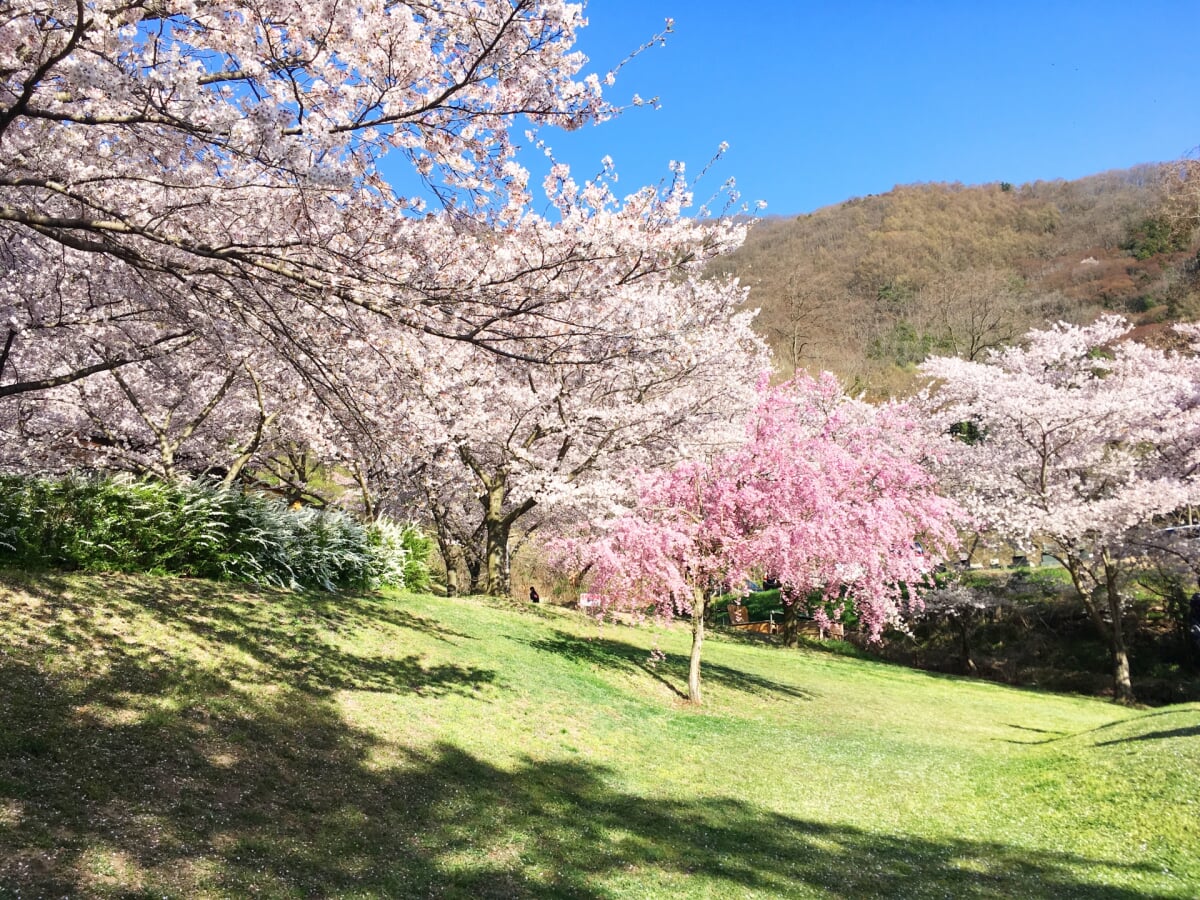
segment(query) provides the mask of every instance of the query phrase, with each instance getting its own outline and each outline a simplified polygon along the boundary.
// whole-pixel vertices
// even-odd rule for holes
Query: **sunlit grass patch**
[[[828,654],[714,639],[705,646],[706,706],[697,710],[681,700],[689,636],[684,628],[597,627],[573,612],[459,598],[395,595],[329,597],[171,580],[11,575],[0,579],[0,892],[32,895],[605,897],[949,896],[1190,897],[1200,892],[1200,706],[1137,712],[1085,698],[1021,691]]]

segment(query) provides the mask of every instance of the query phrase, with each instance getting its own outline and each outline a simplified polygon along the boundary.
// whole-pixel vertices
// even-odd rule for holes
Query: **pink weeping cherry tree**
[[[701,658],[705,615],[711,602],[728,585],[739,585],[755,574],[770,573],[802,595],[819,590],[840,609],[851,603],[869,637],[877,639],[885,625],[896,618],[905,599],[919,604],[918,586],[955,541],[955,505],[938,494],[926,461],[927,444],[902,405],[875,407],[847,397],[831,374],[816,380],[803,376],[773,388],[761,384],[759,403],[749,418],[743,445],[703,460],[692,460],[642,478],[634,507],[587,541],[564,542],[563,548],[575,562],[589,567],[591,588],[604,610],[653,611],[660,617],[690,616],[693,636],[688,679],[689,700],[701,703]]]

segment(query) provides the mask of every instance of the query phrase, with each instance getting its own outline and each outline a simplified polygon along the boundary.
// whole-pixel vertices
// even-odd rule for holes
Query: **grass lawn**
[[[699,897],[1200,897],[1200,704],[1136,711],[1102,702],[944,677],[808,650],[786,650],[729,637],[706,643],[702,710],[684,703],[687,631],[596,626],[570,611],[424,596],[329,597],[140,577],[0,574],[0,896]],[[667,658],[653,667],[648,652],[657,644]]]

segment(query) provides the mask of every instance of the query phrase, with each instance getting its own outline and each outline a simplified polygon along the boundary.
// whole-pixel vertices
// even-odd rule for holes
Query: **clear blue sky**
[[[699,171],[724,140],[730,151],[706,181],[710,191],[733,175],[745,199],[767,201],[767,214],[797,214],[846,199],[920,181],[1014,182],[1076,177],[1135,164],[1179,158],[1200,143],[1200,0],[1172,2],[888,2],[822,3],[775,0],[591,0],[578,46],[601,76],[673,17],[675,34],[626,65],[608,94],[615,101],[658,96],[662,109],[633,109],[616,121],[570,134],[547,130],[543,137],[582,179],[596,170],[605,153],[614,158],[622,191],[664,179],[670,159],[685,161],[691,174]]]

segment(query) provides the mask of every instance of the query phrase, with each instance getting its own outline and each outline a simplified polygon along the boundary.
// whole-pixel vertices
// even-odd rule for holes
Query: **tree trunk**
[[[511,523],[504,512],[505,486],[502,479],[497,479],[480,499],[484,508],[486,577],[484,589],[488,595],[506,597],[511,593],[509,566],[509,542]]]
[[[1099,583],[1097,577],[1090,577],[1095,584],[1094,590],[1089,590],[1082,562],[1068,553],[1063,561],[1091,619],[1098,633],[1108,646],[1113,664],[1114,680],[1114,701],[1122,703],[1132,703],[1134,699],[1132,688],[1128,655],[1123,636],[1120,605],[1114,574],[1106,564],[1104,584]],[[1103,587],[1112,622],[1106,623],[1096,596]]]
[[[463,557],[463,550],[456,544],[449,544],[443,552],[443,557],[446,569],[446,586],[447,596],[457,596],[459,592],[459,572]]]
[[[479,498],[484,510],[485,561],[486,575],[485,592],[490,595],[506,597],[511,595],[511,556],[510,541],[513,525],[537,505],[533,497],[506,511],[507,492],[505,478],[498,476],[486,483],[486,493]]]
[[[446,596],[456,596],[459,592],[459,568],[464,556],[463,550],[451,531],[449,517],[440,506],[431,502],[430,509],[435,528],[435,537],[446,571]]]
[[[486,574],[485,592],[490,596],[506,597],[511,594],[508,547],[509,527],[506,523],[489,521],[487,529]]]
[[[485,572],[483,565],[483,557],[476,554],[468,559],[467,564],[471,594],[482,594],[486,593]]]
[[[783,646],[793,648],[797,647],[799,643],[799,625],[798,602],[794,599],[790,602],[784,602],[784,611],[781,629],[781,639]]]
[[[692,628],[693,638],[689,664],[688,683],[688,694],[690,702],[698,705],[702,703],[700,666],[702,645],[704,637],[704,620],[707,609],[707,596],[702,588],[698,587],[694,589],[692,612]]]
[[[1123,632],[1122,610],[1115,571],[1106,556],[1104,560],[1106,580],[1106,593],[1112,622],[1109,634],[1110,646],[1114,669],[1114,701],[1124,704],[1133,704],[1135,700],[1131,679],[1130,660]]]
[[[970,623],[966,615],[961,615],[958,620],[960,632],[960,664],[964,674],[972,675],[976,673],[977,668],[972,658],[970,648]]]
[[[1123,632],[1122,612],[1118,586],[1118,572],[1105,550],[1101,555],[1104,577],[1102,582],[1094,573],[1092,579],[1096,586],[1094,592],[1086,592],[1082,571],[1082,563],[1069,557],[1067,566],[1075,585],[1098,632],[1108,645],[1113,666],[1114,702],[1130,704],[1136,701],[1132,686],[1129,655]],[[1102,588],[1111,622],[1105,622],[1098,602]]]

